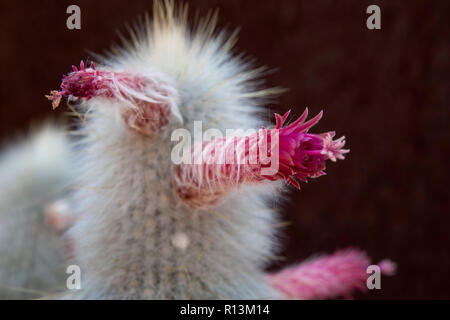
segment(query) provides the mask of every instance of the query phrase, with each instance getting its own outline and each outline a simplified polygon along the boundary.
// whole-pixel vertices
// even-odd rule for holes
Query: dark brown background
[[[314,114],[323,108],[326,115],[316,130],[335,129],[339,134],[346,134],[351,152],[347,160],[329,166],[327,175],[292,193],[292,200],[283,205],[283,216],[293,224],[286,228],[284,259],[272,268],[300,260],[318,252],[331,252],[337,248],[356,246],[368,251],[375,261],[388,257],[399,263],[398,276],[382,279],[382,290],[364,295],[357,294],[357,298],[450,298],[449,278],[450,264],[450,209],[448,197],[449,121],[449,36],[448,17],[450,1],[297,1],[215,1],[191,1],[190,6],[204,14],[211,8],[220,8],[220,25],[242,26],[238,48],[257,58],[259,63],[278,68],[278,72],[268,76],[268,84],[292,88],[274,105],[269,105],[271,111],[284,111],[291,107],[297,115],[308,105]],[[85,49],[101,52],[117,39],[115,29],[125,30],[123,25],[152,8],[151,1],[74,1],[2,1],[0,5],[0,140],[3,144],[40,120],[61,115],[63,110],[52,112],[49,104],[42,96],[51,89],[58,88],[61,74],[69,71],[71,65],[89,57]],[[77,3],[82,9],[82,30],[72,32],[66,28],[66,7]],[[382,30],[371,31],[366,28],[366,7],[377,3],[382,9]]]

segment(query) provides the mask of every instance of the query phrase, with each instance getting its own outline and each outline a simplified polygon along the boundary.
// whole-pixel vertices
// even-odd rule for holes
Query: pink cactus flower
[[[367,272],[367,267],[371,264],[370,259],[365,252],[353,249],[337,251],[331,255],[317,258],[303,263],[299,265],[290,267],[277,273],[271,274],[267,276],[268,282],[281,292],[287,299],[331,299],[340,297],[347,298],[351,298],[352,292],[356,290],[363,291],[367,290],[366,282],[369,276]],[[395,274],[396,264],[388,260],[384,260],[378,264],[382,274],[391,275]]]
[[[304,122],[308,115],[308,109],[306,108],[303,114],[294,122],[283,128],[284,123],[290,112],[289,110],[283,117],[276,113],[276,125],[275,130],[279,130],[279,150],[280,169],[277,176],[284,178],[287,184],[293,184],[295,187],[300,188],[298,181],[294,177],[306,182],[308,178],[315,178],[325,174],[326,162],[329,159],[335,162],[337,159],[344,160],[344,154],[350,151],[347,149],[343,149],[345,142],[345,136],[335,140],[331,140],[335,136],[335,132],[329,132],[321,134],[316,134],[308,133],[309,129],[319,122],[323,114],[322,110],[314,119]]]
[[[308,133],[309,129],[315,125],[322,117],[322,112],[312,119],[305,123],[308,113],[308,108],[300,117],[288,126],[283,126],[290,112],[289,111],[283,116],[276,114],[276,126],[272,129],[262,128],[259,132],[249,135],[223,139],[217,139],[204,143],[200,146],[194,146],[190,162],[179,164],[175,169],[174,183],[177,194],[192,205],[199,206],[215,203],[230,187],[248,183],[254,183],[266,180],[275,180],[284,179],[287,184],[300,188],[298,180],[305,181],[309,178],[315,178],[323,175],[327,160],[344,159],[344,154],[350,151],[343,148],[345,144],[345,137],[333,140],[334,132],[319,134]],[[263,171],[272,167],[276,162],[275,171]]]

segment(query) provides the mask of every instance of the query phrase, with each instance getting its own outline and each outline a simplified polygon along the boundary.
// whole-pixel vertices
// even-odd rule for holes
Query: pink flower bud
[[[283,116],[276,114],[276,127],[270,130],[263,128],[258,132],[254,134],[210,141],[204,143],[193,148],[189,162],[180,164],[175,168],[174,183],[176,193],[187,202],[194,206],[200,206],[214,203],[228,190],[232,187],[247,183],[254,183],[266,180],[275,180],[284,179],[287,183],[299,188],[298,179],[305,181],[309,178],[315,178],[324,174],[326,160],[344,159],[344,154],[350,151],[343,148],[345,142],[344,137],[333,141],[334,132],[319,134],[312,134],[307,131],[318,122],[322,116],[322,112],[312,119],[305,122],[308,113],[307,108],[301,117],[289,125],[283,128],[285,120],[289,116],[289,111]],[[271,171],[267,169],[275,169]]]

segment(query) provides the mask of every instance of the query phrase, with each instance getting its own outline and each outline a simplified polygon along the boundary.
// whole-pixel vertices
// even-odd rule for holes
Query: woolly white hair
[[[9,148],[0,155],[0,187],[2,194],[0,201],[0,298],[5,299],[34,298],[43,296],[53,292],[60,291],[65,288],[65,270],[61,242],[56,233],[52,232],[45,222],[44,215],[44,207],[50,202],[63,196],[66,185],[70,180],[70,152],[68,142],[63,129],[47,125],[32,135],[31,139],[19,143]]]
[[[205,128],[211,127],[222,130],[236,128],[257,128],[264,124],[258,117],[263,98],[278,91],[277,89],[257,89],[257,79],[265,68],[251,69],[251,62],[231,53],[237,35],[228,36],[225,32],[215,33],[216,14],[208,15],[193,31],[187,26],[187,7],[176,8],[171,1],[164,5],[155,1],[153,22],[147,16],[144,25],[131,32],[131,42],[125,41],[124,47],[114,49],[112,53],[101,60],[104,67],[117,71],[135,72],[144,75],[158,73],[177,90],[176,106],[182,121],[172,121],[162,129],[159,135],[141,135],[130,129],[119,117],[117,110],[124,107],[121,101],[102,98],[95,98],[81,105],[79,115],[84,125],[80,132],[84,135],[81,152],[76,165],[79,189],[71,197],[74,212],[79,218],[66,235],[74,243],[76,260],[82,271],[82,289],[67,293],[64,298],[149,299],[200,299],[211,298],[246,299],[278,297],[278,293],[266,282],[263,269],[272,256],[275,248],[274,233],[277,216],[272,207],[279,190],[279,184],[264,184],[259,186],[243,187],[231,194],[217,206],[206,209],[195,209],[188,206],[174,195],[171,178],[174,164],[170,160],[172,145],[169,133],[180,126],[193,132],[193,121],[202,120]]]

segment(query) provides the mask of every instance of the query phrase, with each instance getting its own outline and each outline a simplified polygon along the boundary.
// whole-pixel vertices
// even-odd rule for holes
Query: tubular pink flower
[[[148,77],[127,72],[121,72],[106,70],[97,70],[92,62],[90,68],[85,68],[85,63],[81,61],[79,70],[76,66],[72,66],[73,71],[67,75],[63,75],[60,91],[53,90],[45,97],[52,101],[53,109],[57,108],[63,96],[89,100],[93,98],[104,98],[121,102],[127,107],[122,111],[124,118],[129,125],[135,129],[145,130],[149,132],[155,131],[168,123],[168,119],[175,104],[175,90],[169,85],[156,77]]]
[[[291,184],[300,189],[297,179],[307,182],[307,178],[315,178],[324,174],[326,160],[344,159],[344,154],[350,151],[343,149],[345,142],[345,137],[333,140],[334,132],[319,134],[308,133],[309,129],[317,123],[322,117],[322,112],[310,120],[305,122],[308,114],[307,108],[302,115],[294,122],[283,128],[283,126],[290,112],[289,111],[283,116],[276,114],[276,127],[270,130],[264,128],[253,134],[223,139],[217,139],[203,143],[201,146],[194,146],[189,159],[175,168],[174,185],[176,193],[184,200],[194,206],[200,206],[212,204],[218,200],[224,192],[232,187],[247,183],[253,183],[268,180],[275,180],[284,179],[287,184]]]
[[[284,294],[287,299],[328,299],[342,297],[347,298],[351,298],[352,292],[356,290],[363,291],[367,289],[366,282],[370,274],[367,273],[367,267],[371,264],[370,259],[365,252],[353,249],[347,249],[338,251],[331,255],[322,257],[305,262],[297,266],[290,267],[277,273],[268,275],[267,278],[270,284]],[[388,260],[384,260],[378,264],[383,275],[394,275],[396,267],[394,263]]]
[[[322,110],[314,119],[304,122],[308,114],[308,109],[306,108],[303,114],[294,122],[283,128],[283,125],[290,111],[283,116],[276,114],[276,125],[275,130],[279,130],[279,149],[280,169],[277,177],[283,177],[288,185],[292,183],[295,187],[300,188],[299,183],[294,177],[306,182],[308,178],[315,178],[325,174],[324,171],[326,167],[325,161],[329,159],[335,163],[336,159],[344,160],[344,154],[350,151],[346,149],[342,149],[345,144],[345,138],[344,136],[336,140],[331,140],[335,135],[334,131],[321,134],[314,134],[308,133],[309,129],[319,122],[323,114]]]

